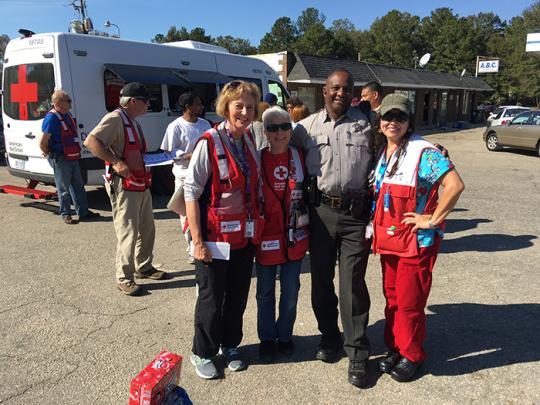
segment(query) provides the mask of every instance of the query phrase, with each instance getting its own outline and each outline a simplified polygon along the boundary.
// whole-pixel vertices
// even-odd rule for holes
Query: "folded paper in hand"
[[[144,157],[145,166],[149,167],[156,166],[167,165],[173,163],[174,155],[170,152],[164,152],[160,153],[145,154]]]
[[[230,256],[230,244],[226,242],[212,242],[204,241],[205,245],[210,251],[213,259],[229,260]],[[193,242],[190,242],[189,254],[193,256],[194,248]]]

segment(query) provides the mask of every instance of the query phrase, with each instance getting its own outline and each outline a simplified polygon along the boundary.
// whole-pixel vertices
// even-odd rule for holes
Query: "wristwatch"
[[[428,220],[428,224],[430,228],[431,229],[435,229],[439,226],[434,225],[431,221],[432,217],[431,215],[430,218]]]

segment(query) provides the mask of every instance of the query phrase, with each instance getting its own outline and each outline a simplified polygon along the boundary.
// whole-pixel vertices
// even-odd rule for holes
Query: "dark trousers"
[[[333,209],[324,205],[311,210],[310,221],[311,230],[310,249],[310,261],[312,281],[312,305],[322,337],[321,344],[335,347],[341,344],[341,337],[338,325],[338,298],[335,293],[334,282],[336,258],[339,258],[339,307],[343,329],[344,349],[349,359],[354,360],[364,360],[368,358],[370,347],[366,333],[369,317],[370,299],[365,280],[365,276],[369,251],[369,245],[365,239],[365,223],[354,218],[347,212]]]
[[[210,263],[196,262],[196,278],[198,286],[198,295],[195,310],[195,331],[192,352],[203,358],[211,358],[218,353],[220,345],[229,348],[234,348],[238,346],[242,339],[243,316],[247,302],[251,279],[254,255],[254,246],[250,244],[244,248],[230,251],[230,260],[214,260]]]

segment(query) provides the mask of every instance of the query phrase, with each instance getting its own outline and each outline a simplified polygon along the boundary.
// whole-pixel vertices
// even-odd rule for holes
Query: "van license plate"
[[[25,168],[25,161],[23,160],[18,159],[14,159],[14,165],[15,169],[22,170],[26,169]]]

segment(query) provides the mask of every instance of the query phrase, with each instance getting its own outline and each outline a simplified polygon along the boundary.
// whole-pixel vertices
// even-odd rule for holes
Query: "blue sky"
[[[86,0],[88,12],[93,21],[95,29],[117,34],[117,30],[113,27],[108,29],[103,26],[107,19],[120,27],[121,37],[125,39],[148,41],[158,33],[165,33],[171,25],[186,26],[189,30],[200,25],[211,36],[228,35],[249,39],[256,47],[263,35],[269,30],[276,19],[283,16],[289,16],[294,22],[304,8],[315,7],[326,16],[328,25],[334,20],[340,18],[349,18],[355,25],[357,29],[368,29],[376,17],[381,17],[394,8],[422,17],[439,7],[449,7],[460,16],[464,16],[491,11],[506,20],[521,14],[524,9],[533,4],[534,0],[466,0],[450,1],[426,0],[392,1],[386,0],[370,1],[364,0],[348,1],[336,0],[330,1],[282,0],[220,1],[216,0],[174,1],[152,0]],[[28,28],[38,33],[67,31],[69,21],[76,18],[76,14],[72,7],[67,6],[70,0],[0,0],[0,34],[8,34],[11,38],[18,37],[18,28]]]

